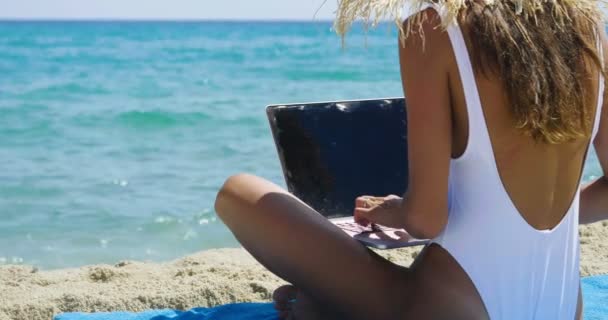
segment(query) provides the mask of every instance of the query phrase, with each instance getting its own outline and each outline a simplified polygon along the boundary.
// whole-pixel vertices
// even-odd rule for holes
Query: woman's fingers
[[[373,221],[370,221],[370,213],[372,208],[374,207],[373,202],[377,197],[367,196],[361,196],[356,199],[354,215],[354,221],[358,224],[363,226],[367,226]]]
[[[385,197],[365,196],[361,196],[356,199],[356,207],[365,208],[370,208],[378,205],[384,202]]]
[[[368,226],[373,220],[372,214],[371,214],[373,209],[369,208],[365,208],[360,207],[356,208],[355,207],[354,218],[355,222],[363,226]]]
[[[388,199],[393,195],[385,197],[365,196],[361,196],[356,199],[354,217],[355,222],[363,226],[367,226],[371,223],[376,222],[373,216],[374,215],[374,211]]]
[[[388,224],[395,225],[400,225],[399,218],[399,214],[403,199],[401,197],[394,195],[389,195],[385,197],[363,196],[357,198],[354,213],[354,218],[355,222],[363,226],[369,226],[370,223]]]
[[[372,208],[356,207],[354,213],[354,215],[355,217],[364,218],[368,217],[370,212],[372,211]]]
[[[367,206],[368,198],[371,196],[361,196],[357,198],[356,197],[355,206],[357,208],[364,208]]]

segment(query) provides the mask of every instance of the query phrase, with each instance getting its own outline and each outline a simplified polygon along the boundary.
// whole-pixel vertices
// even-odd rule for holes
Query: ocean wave
[[[65,195],[65,191],[58,187],[44,187],[38,186],[31,184],[25,185],[6,185],[0,187],[0,195],[6,199],[39,199],[54,198],[59,197]]]
[[[103,95],[110,93],[108,90],[100,85],[85,85],[73,82],[69,82],[67,83],[53,84],[42,87],[31,89],[21,94],[19,98],[25,99],[46,101],[56,99],[63,101],[68,100],[71,96],[78,95],[86,96]]]
[[[287,80],[295,80],[300,81],[304,80],[325,81],[366,81],[366,75],[358,71],[353,69],[354,70],[291,70],[284,72],[284,75]]]
[[[228,127],[232,127],[236,130],[241,130],[245,128],[265,128],[266,121],[263,115],[254,116],[248,115],[222,113],[221,108],[213,108],[205,107],[206,111],[177,112],[159,109],[145,111],[141,110],[134,110],[115,113],[101,113],[97,111],[93,113],[79,113],[71,116],[67,119],[61,119],[60,123],[70,130],[86,128],[90,129],[107,130],[112,130],[118,128],[130,129],[142,131],[173,129],[184,128],[204,128],[208,133],[212,130],[225,131]]]
[[[118,123],[124,126],[139,129],[155,129],[168,128],[182,126],[192,126],[199,125],[210,120],[210,116],[201,112],[195,112],[179,113],[158,110],[154,111],[130,111],[122,113],[116,116],[115,119]]]

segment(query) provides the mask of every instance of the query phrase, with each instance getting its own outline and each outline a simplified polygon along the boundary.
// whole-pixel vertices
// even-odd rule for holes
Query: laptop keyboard
[[[365,233],[376,232],[395,231],[402,230],[400,229],[391,228],[375,224],[374,226],[370,225],[366,227],[353,222],[343,222],[339,223],[334,224],[343,230],[357,233]]]

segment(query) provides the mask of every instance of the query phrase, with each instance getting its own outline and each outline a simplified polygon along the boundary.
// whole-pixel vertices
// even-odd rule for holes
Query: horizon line
[[[280,23],[289,22],[333,22],[333,19],[327,18],[316,19],[316,18],[307,19],[299,18],[295,19],[287,18],[192,18],[154,17],[137,18],[127,17],[85,17],[81,18],[77,17],[0,17],[0,22],[220,22],[269,22],[271,23],[276,22]]]

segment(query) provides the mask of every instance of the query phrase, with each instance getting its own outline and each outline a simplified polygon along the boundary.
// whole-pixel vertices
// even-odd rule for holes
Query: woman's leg
[[[280,320],[299,320],[303,319],[308,320],[324,320],[328,319],[335,320],[343,320],[348,318],[333,310],[331,306],[327,306],[322,301],[318,301],[304,292],[296,288],[292,285],[285,285],[276,289],[273,294],[274,307],[278,312]]]
[[[402,318],[405,313],[405,301],[412,301],[409,293],[413,290],[411,275],[408,269],[394,264],[378,256],[340,230],[311,208],[278,186],[258,177],[243,174],[229,178],[219,192],[215,205],[218,215],[231,230],[244,247],[263,265],[278,276],[293,284],[308,295],[331,306],[351,319],[393,319]]]

